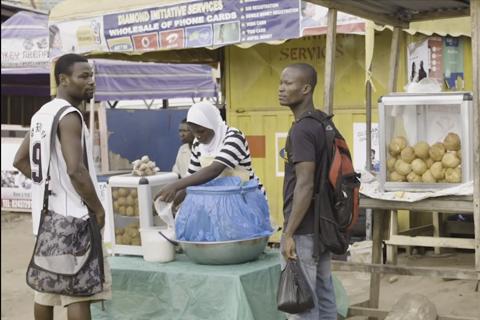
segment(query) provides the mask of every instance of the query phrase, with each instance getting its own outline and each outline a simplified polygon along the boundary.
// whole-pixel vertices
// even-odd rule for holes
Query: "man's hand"
[[[295,247],[296,249],[295,243],[295,239],[294,241],[293,236],[286,234],[284,234],[284,242],[282,250],[282,252],[281,252],[283,256],[286,260],[292,259],[290,260],[296,260],[297,258],[296,252]]]
[[[158,198],[162,201],[167,202],[172,202],[175,198],[177,191],[177,187],[175,183],[171,183],[164,186],[156,196],[154,199],[155,202]]]

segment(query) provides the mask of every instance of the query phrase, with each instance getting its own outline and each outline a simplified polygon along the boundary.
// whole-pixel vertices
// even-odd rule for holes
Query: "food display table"
[[[349,307],[349,315],[373,316],[383,318],[388,314],[388,310],[379,310],[380,282],[380,273],[417,276],[427,276],[451,279],[471,280],[480,281],[480,264],[470,269],[449,268],[436,266],[426,267],[417,267],[386,264],[381,264],[382,248],[382,241],[394,245],[407,245],[460,248],[474,249],[478,256],[480,236],[477,229],[474,239],[464,239],[440,237],[428,237],[400,235],[391,235],[387,232],[392,210],[409,210],[413,212],[426,211],[452,213],[466,213],[473,212],[473,198],[469,196],[451,196],[425,199],[415,202],[407,202],[373,199],[361,195],[360,202],[360,207],[373,209],[373,230],[372,253],[372,264],[334,261],[332,270],[343,271],[353,271],[370,272],[370,293],[368,302]],[[439,319],[471,319],[464,317],[439,316]]]
[[[218,266],[194,264],[183,254],[177,256],[175,261],[164,264],[148,262],[139,257],[116,256],[109,258],[113,279],[113,299],[105,303],[105,310],[103,311],[100,303],[92,304],[92,319],[139,320],[167,319],[172,320],[206,319],[211,320],[253,320],[257,319],[268,320],[283,320],[287,317],[276,309],[276,298],[280,269],[279,251],[268,250],[255,261],[243,264]],[[338,281],[334,278],[338,307],[346,310],[348,304],[344,289]]]

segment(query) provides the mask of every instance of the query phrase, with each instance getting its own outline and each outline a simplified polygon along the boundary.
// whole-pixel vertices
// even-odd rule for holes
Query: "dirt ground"
[[[34,243],[31,233],[31,219],[30,214],[22,213],[10,213],[2,212],[1,217],[1,320],[28,320],[33,319],[33,295],[31,289],[25,284],[25,273],[33,248]],[[419,293],[424,295],[434,303],[439,314],[444,315],[462,316],[480,319],[480,293],[475,290],[477,285],[476,281],[452,280],[446,280],[435,278],[384,275],[382,279],[380,305],[381,309],[390,309],[395,302],[405,293]],[[463,268],[472,268],[474,261],[473,253],[450,253],[437,256],[428,253],[422,256],[400,257],[400,264],[423,266],[436,265]],[[337,272],[336,274],[343,284],[348,294],[351,304],[362,302],[368,298],[369,286],[369,275],[362,273]],[[56,308],[55,313],[55,319],[66,319],[66,313],[64,308]],[[350,318],[358,320],[365,318],[360,317]]]

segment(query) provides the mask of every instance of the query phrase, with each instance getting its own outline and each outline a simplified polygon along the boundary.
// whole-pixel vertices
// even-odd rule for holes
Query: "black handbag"
[[[91,216],[86,220],[70,216],[65,216],[48,210],[49,186],[50,177],[49,173],[50,163],[47,172],[47,180],[45,184],[44,198],[39,227],[33,254],[26,273],[26,282],[30,287],[39,292],[51,293],[72,296],[90,296],[103,291],[103,283],[105,282],[103,260],[102,237],[95,217]],[[51,145],[54,145],[58,124],[58,118],[67,107],[63,107],[55,116],[52,126]]]
[[[291,314],[302,313],[314,307],[313,293],[306,280],[305,276],[296,260],[288,260],[285,268],[281,273],[277,295],[277,306],[278,310]]]

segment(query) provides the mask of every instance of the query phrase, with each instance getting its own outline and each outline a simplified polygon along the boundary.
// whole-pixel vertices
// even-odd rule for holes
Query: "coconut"
[[[415,144],[414,149],[415,155],[419,158],[423,159],[427,159],[429,156],[429,149],[430,147],[428,143],[424,141],[419,141],[419,142]]]
[[[430,158],[431,158],[435,161],[441,161],[443,156],[445,153],[445,148],[442,143],[438,143],[440,142],[436,143],[430,147],[429,152]]]
[[[413,172],[410,172],[407,176],[407,178],[406,176],[408,182],[422,182],[422,178],[421,175],[419,175],[412,171]]]
[[[390,181],[401,182],[406,180],[405,176],[399,174],[398,172],[394,171],[390,173]]]
[[[435,183],[436,181],[436,180],[433,176],[430,170],[427,170],[422,176],[422,181],[428,183]]]
[[[126,209],[126,215],[129,216],[134,216],[134,210],[133,206],[127,206]]]
[[[431,172],[433,177],[438,180],[444,179],[445,173],[445,169],[442,164],[441,162],[436,162],[434,163],[433,163],[430,169]]]
[[[415,152],[413,148],[409,146],[406,146],[401,152],[401,159],[408,163],[411,163],[415,158]]]
[[[450,183],[460,183],[462,179],[462,177],[461,168],[457,167],[458,168],[447,168],[445,172],[445,180]]]
[[[387,161],[387,167],[388,171],[392,172],[393,171],[394,171],[395,162],[398,160],[394,157],[390,157]]]
[[[412,161],[411,166],[414,173],[421,176],[427,169],[427,165],[423,160],[419,158]]]
[[[443,143],[446,149],[447,150],[452,151],[456,151],[460,149],[461,148],[461,144],[460,139],[458,135],[452,132],[449,132],[445,138]]]
[[[395,171],[401,175],[404,176],[408,175],[412,170],[411,165],[408,163],[400,159],[396,161],[395,166]]]
[[[457,167],[460,163],[460,161],[454,152],[446,152],[442,158],[442,165],[446,168],[453,168]]]
[[[395,156],[399,154],[408,144],[406,138],[402,136],[397,136],[392,139],[389,145],[389,151],[392,156]]]

